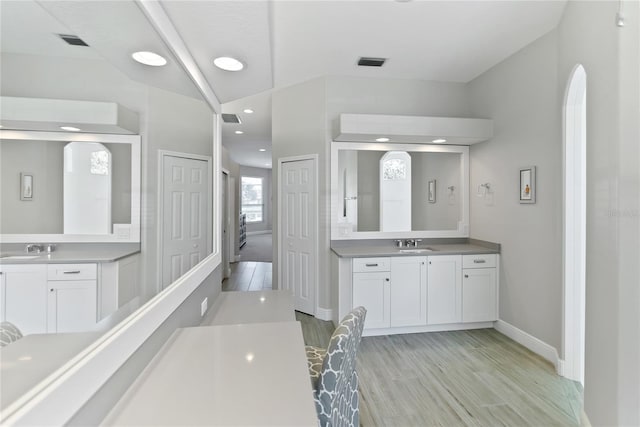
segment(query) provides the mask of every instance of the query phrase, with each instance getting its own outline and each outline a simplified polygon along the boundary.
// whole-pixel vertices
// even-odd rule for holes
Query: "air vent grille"
[[[358,66],[375,67],[380,67],[385,63],[386,59],[387,58],[361,57],[358,61]]]
[[[224,123],[229,123],[240,124],[241,122],[240,118],[236,114],[224,113],[222,115],[222,119]]]
[[[75,35],[59,34],[57,35],[68,44],[70,45],[77,46],[90,46],[85,42],[79,37]]]

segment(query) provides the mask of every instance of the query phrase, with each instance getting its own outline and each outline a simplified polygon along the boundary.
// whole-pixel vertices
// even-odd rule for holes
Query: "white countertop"
[[[263,426],[317,426],[317,419],[308,370],[300,322],[272,322],[234,325],[208,326],[178,329],[103,422],[103,425],[156,425]]]
[[[221,292],[216,300],[215,307],[212,307],[212,315],[203,321],[202,325],[217,325],[247,323],[272,322],[295,321],[295,316],[293,296],[291,292],[284,290],[264,290],[266,291],[236,292]]]
[[[416,248],[396,248],[390,243],[386,244],[364,244],[340,247],[332,246],[331,250],[340,257],[350,258],[365,257],[409,256],[431,256],[444,255],[467,254],[488,254],[499,253],[499,250],[475,244],[466,243],[448,244],[435,244],[421,245]],[[427,251],[416,253],[407,252],[403,253],[399,251],[408,249],[432,249]]]
[[[33,387],[67,362],[100,336],[100,332],[87,332],[83,333],[35,334],[27,335],[16,341],[0,349],[0,408],[5,408]]]
[[[86,249],[72,249],[56,250],[50,253],[30,253],[28,254],[23,251],[2,251],[0,258],[0,265],[5,264],[37,264],[60,263],[83,263],[112,262],[140,252],[139,244],[136,248],[116,247],[105,247]],[[26,256],[24,255],[35,256],[35,258],[25,259],[2,258],[10,255]]]

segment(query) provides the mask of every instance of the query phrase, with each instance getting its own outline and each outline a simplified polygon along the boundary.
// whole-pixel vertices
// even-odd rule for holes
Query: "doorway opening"
[[[587,78],[584,66],[577,64],[570,77],[565,96],[564,115],[564,206],[563,219],[564,305],[564,329],[563,333],[564,355],[564,377],[580,382],[584,387],[585,323],[586,251],[586,118]]]

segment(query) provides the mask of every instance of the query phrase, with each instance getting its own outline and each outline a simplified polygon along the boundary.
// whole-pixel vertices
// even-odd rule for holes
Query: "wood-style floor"
[[[408,334],[363,338],[359,349],[357,366],[360,383],[360,397],[361,425],[368,426],[578,426],[582,405],[581,387],[576,383],[558,376],[550,363],[493,329],[481,330]],[[223,286],[223,290],[257,290],[260,283],[265,286],[266,266],[254,265],[236,266],[236,271]],[[296,317],[301,323],[306,344],[327,348],[334,324],[297,312]]]
[[[272,289],[272,263],[268,262],[240,262],[231,264],[231,273],[229,278],[222,281],[222,291],[259,291],[265,289]]]

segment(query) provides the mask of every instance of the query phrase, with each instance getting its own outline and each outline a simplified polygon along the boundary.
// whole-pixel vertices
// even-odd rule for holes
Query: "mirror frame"
[[[80,132],[58,132],[36,131],[8,130],[1,129],[0,134],[0,140],[51,141],[86,142],[114,143],[131,144],[131,221],[128,237],[120,238],[113,233],[107,235],[101,234],[0,234],[0,240],[4,243],[27,243],[38,242],[57,243],[70,242],[77,243],[81,242],[102,243],[140,243],[141,181],[141,139],[139,135],[110,134],[84,133]]]
[[[420,144],[378,143],[346,142],[332,141],[331,146],[331,234],[331,240],[377,239],[400,238],[452,238],[469,237],[469,146]],[[462,203],[462,217],[458,222],[458,229],[446,230],[415,230],[403,232],[390,232],[372,231],[364,232],[352,231],[342,234],[339,226],[340,208],[342,204],[340,199],[338,154],[340,150],[379,151],[400,151],[430,153],[449,153],[460,154],[460,199]]]

